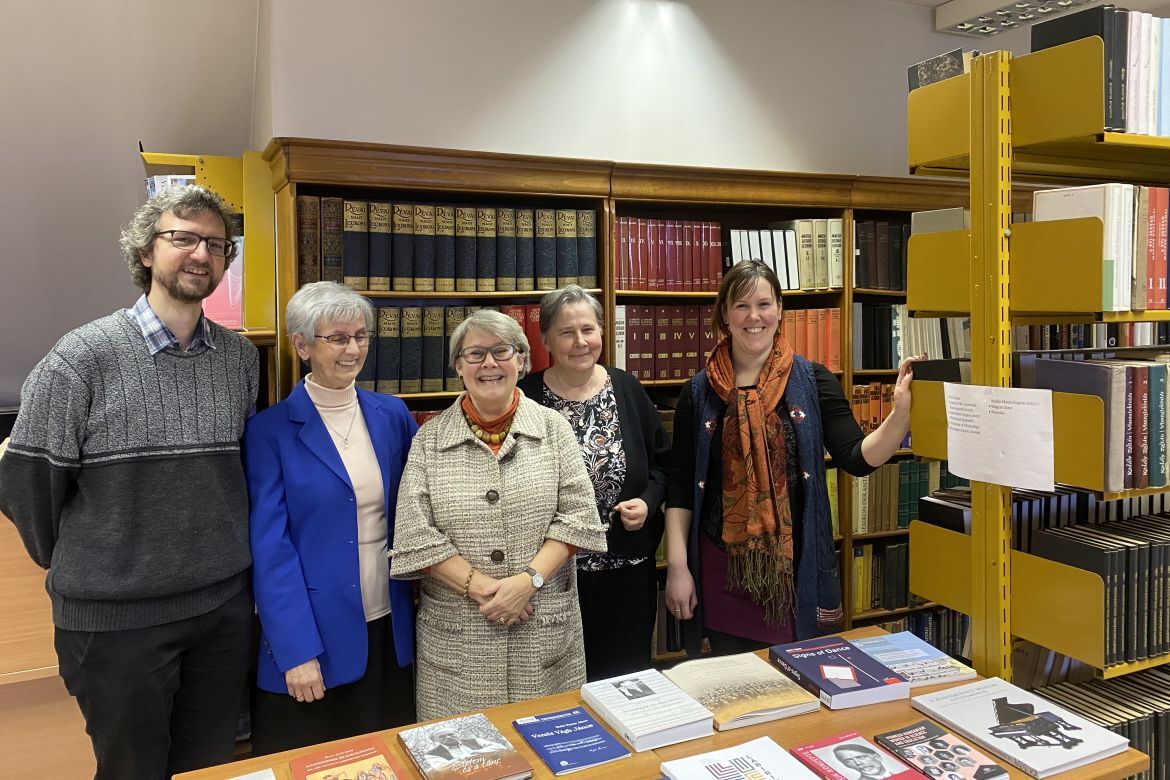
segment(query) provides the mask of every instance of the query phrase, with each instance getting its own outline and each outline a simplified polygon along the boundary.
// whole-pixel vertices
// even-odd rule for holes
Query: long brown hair
[[[725,311],[731,302],[735,301],[752,290],[760,279],[766,280],[771,287],[778,307],[782,307],[781,298],[781,285],[774,271],[758,259],[737,262],[723,278],[715,303],[711,326],[713,334],[720,339],[729,335]]]

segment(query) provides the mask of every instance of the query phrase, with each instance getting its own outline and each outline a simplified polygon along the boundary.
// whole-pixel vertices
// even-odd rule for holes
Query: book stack
[[[930,610],[923,610],[899,617],[893,620],[884,620],[873,624],[879,628],[890,633],[909,632],[952,657],[969,657],[968,637],[970,622],[969,616],[947,608],[937,608]]]
[[[714,307],[710,305],[681,305],[665,306],[643,305],[617,305],[615,309],[615,347],[614,366],[627,371],[636,378],[643,381],[684,380],[693,376],[705,367],[708,356],[716,343],[711,326]]]
[[[615,280],[618,291],[707,292],[717,291],[722,280],[723,248],[720,223],[628,217],[618,217],[615,228]]]
[[[840,308],[800,309],[785,308],[782,314],[781,332],[796,353],[811,361],[823,364],[828,369],[835,372],[841,370],[841,312]]]
[[[1108,323],[1063,323],[1013,326],[1013,347],[1018,350],[1042,352],[1073,349],[1094,350],[1109,350],[1121,347],[1149,347],[1170,345],[1170,322],[1112,322]],[[1053,357],[1041,353],[1039,357]]]
[[[589,290],[598,286],[596,220],[595,210],[558,207],[538,208],[384,202],[309,195],[297,195],[298,285],[321,280],[341,282],[361,291],[464,293],[551,290],[577,283]]]
[[[771,223],[767,229],[733,229],[728,232],[732,265],[748,259],[762,262],[774,271],[783,290],[806,291],[840,289],[843,285],[843,224],[841,219],[797,219]]]
[[[854,237],[856,245],[854,287],[865,289],[905,291],[907,274],[907,250],[911,228],[909,223],[895,223],[883,221],[859,221],[854,224]]]

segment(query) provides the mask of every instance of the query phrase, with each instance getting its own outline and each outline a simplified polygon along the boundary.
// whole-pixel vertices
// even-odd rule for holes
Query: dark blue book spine
[[[476,248],[477,216],[475,207],[460,206],[455,209],[455,283],[457,292],[475,292],[477,275]]]
[[[344,282],[343,263],[343,242],[344,202],[342,198],[324,197],[321,201],[321,281]]]
[[[444,349],[458,326],[462,323],[466,316],[466,309],[461,306],[447,306],[445,312],[445,336]],[[443,359],[444,363],[444,390],[458,392],[465,390],[461,377],[455,371],[448,358],[445,350]]]
[[[395,394],[400,392],[400,358],[399,354],[400,340],[401,309],[395,306],[385,306],[377,308],[378,324],[376,379],[375,390],[380,393]]]
[[[493,207],[477,208],[477,233],[476,252],[477,274],[477,292],[496,292],[497,263],[496,230],[496,211]]]
[[[535,213],[535,237],[534,241],[536,286],[536,290],[555,290],[557,284],[556,211],[549,209],[538,209]]]
[[[455,288],[456,265],[455,254],[455,209],[450,206],[435,206],[435,292],[453,292]]]
[[[376,323],[375,329],[371,336],[365,359],[355,381],[356,387],[372,392],[376,390],[377,367],[377,346]]]
[[[413,291],[414,263],[414,207],[410,204],[395,203],[393,207],[392,224],[392,290],[397,291]]]
[[[557,287],[562,288],[570,284],[577,284],[578,280],[577,234],[576,225],[576,211],[557,209],[556,214],[556,271]]]
[[[414,208],[414,291],[433,292],[435,288],[435,206],[428,204],[417,204]]]
[[[422,391],[427,393],[444,391],[444,372],[443,368],[445,352],[444,325],[445,314],[443,306],[428,306],[423,309],[422,366]]]
[[[423,350],[422,311],[421,307],[401,307],[400,369],[400,392],[405,394],[422,392],[422,354]]]
[[[373,291],[390,291],[392,226],[390,203],[370,202],[369,207],[369,277],[368,290]]]
[[[516,291],[532,291],[536,289],[534,229],[534,214],[532,210],[526,209],[516,209],[516,252],[517,256],[516,279]]]
[[[515,210],[511,208],[498,208],[496,212],[496,239],[497,254],[496,287],[497,291],[511,292],[516,290],[517,249],[515,218]]]
[[[597,269],[596,220],[596,212],[592,210],[577,210],[576,215],[578,278],[578,284],[587,289],[598,288]]]
[[[353,289],[363,291],[368,289],[369,261],[368,208],[367,202],[345,200],[344,205],[343,242],[343,283]]]

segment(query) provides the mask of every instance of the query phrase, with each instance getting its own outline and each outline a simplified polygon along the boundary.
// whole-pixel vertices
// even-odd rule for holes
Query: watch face
[[[544,577],[538,573],[532,576],[533,585],[538,589],[542,587],[544,583]]]

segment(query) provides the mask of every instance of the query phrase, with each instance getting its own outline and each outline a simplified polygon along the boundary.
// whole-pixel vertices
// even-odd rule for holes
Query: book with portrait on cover
[[[296,757],[289,763],[293,780],[328,780],[332,778],[361,776],[381,780],[407,780],[410,776],[407,771],[391,753],[381,739],[375,736],[363,736],[311,753]]]
[[[892,780],[920,780],[920,776],[900,761],[878,748],[855,731],[852,731],[791,749],[792,754],[823,780],[847,780],[875,778],[888,778]]]
[[[897,730],[875,735],[875,741],[926,776],[953,777],[957,780],[990,780],[1009,777],[1007,771],[983,754],[971,747],[929,720],[924,720]]]
[[[715,729],[727,730],[820,710],[820,701],[754,653],[688,661],[677,665],[663,674],[714,714]]]
[[[524,780],[532,776],[532,768],[482,712],[402,730],[398,736],[408,754],[426,780]]]

